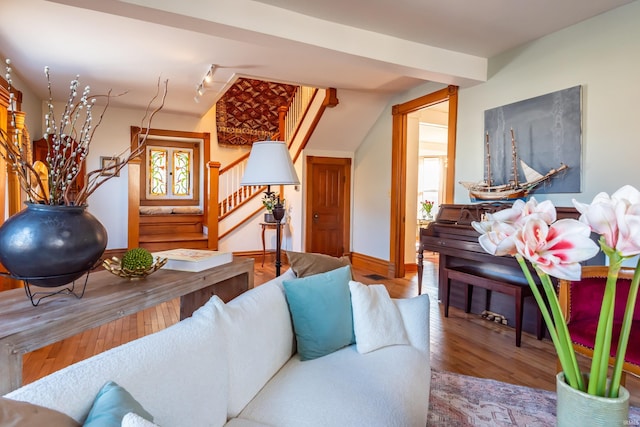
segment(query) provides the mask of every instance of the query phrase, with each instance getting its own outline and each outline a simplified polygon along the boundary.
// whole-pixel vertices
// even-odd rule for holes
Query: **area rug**
[[[428,421],[428,427],[438,427],[489,426],[493,427],[512,426],[536,427],[541,426],[555,426],[556,396],[554,392],[509,384],[498,381],[461,375],[448,372],[432,371]],[[640,425],[640,409],[632,407],[630,410],[629,425]]]

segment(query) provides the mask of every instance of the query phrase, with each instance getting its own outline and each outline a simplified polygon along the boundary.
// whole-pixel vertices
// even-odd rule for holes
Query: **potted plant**
[[[35,285],[52,287],[66,284],[88,272],[103,253],[107,242],[106,231],[100,222],[86,211],[88,198],[104,183],[118,175],[120,170],[143,151],[148,134],[139,137],[132,151],[130,143],[118,157],[119,161],[87,173],[82,186],[74,197],[70,197],[71,190],[86,162],[93,136],[101,122],[112,96],[110,92],[105,95],[91,95],[89,85],[81,90],[78,76],[71,81],[69,96],[61,114],[57,115],[54,109],[49,68],[44,69],[48,84],[49,96],[46,113],[44,117],[45,129],[44,139],[49,141],[45,162],[33,160],[28,130],[20,127],[16,119],[23,115],[14,109],[16,104],[12,88],[10,60],[6,60],[6,78],[9,87],[10,99],[8,111],[10,122],[9,132],[0,131],[0,153],[16,175],[26,198],[27,208],[8,219],[0,228],[0,260],[13,277],[28,280]],[[157,95],[151,100],[143,121],[147,132],[155,114],[162,109],[166,97],[168,81],[161,85],[159,79]],[[94,111],[96,99],[104,98],[104,105],[94,121]],[[161,104],[151,111],[151,104],[159,98]]]
[[[479,242],[485,251],[496,256],[512,255],[517,259],[533,293],[548,329],[563,370],[558,376],[558,425],[587,425],[578,418],[582,413],[592,426],[595,420],[603,420],[604,425],[623,425],[628,416],[628,392],[620,386],[622,367],[627,347],[640,279],[640,263],[636,267],[624,313],[624,318],[615,354],[616,361],[611,377],[608,378],[608,364],[613,333],[612,324],[617,276],[624,261],[640,254],[640,192],[632,186],[624,186],[612,194],[598,193],[590,205],[573,200],[574,205],[581,215],[579,220],[569,219],[556,220],[556,209],[550,201],[538,203],[533,197],[527,202],[518,199],[511,208],[487,215],[485,220],[471,224],[480,233]],[[581,262],[593,258],[601,250],[609,258],[608,277],[601,307],[591,368],[588,375],[581,373],[551,276],[574,281],[581,278]],[[540,279],[544,297],[536,285],[527,260]],[[599,247],[590,237],[591,231],[600,234]],[[580,408],[563,407],[563,402],[577,402]],[[571,398],[561,397],[561,393],[573,393]]]
[[[274,223],[276,222],[273,214],[273,210],[279,199],[279,195],[276,193],[270,192],[272,193],[266,193],[262,200],[263,205],[267,211],[264,216],[264,221],[268,223]],[[285,201],[283,199],[282,203]]]
[[[423,213],[423,219],[432,219],[432,212],[431,214],[434,204],[434,202],[426,200],[419,203],[421,203],[421,210]]]

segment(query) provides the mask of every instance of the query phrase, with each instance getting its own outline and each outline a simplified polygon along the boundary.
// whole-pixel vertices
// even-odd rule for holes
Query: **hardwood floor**
[[[423,293],[429,294],[431,300],[430,331],[432,370],[449,371],[472,376],[494,379],[511,383],[555,391],[556,356],[552,343],[548,340],[538,341],[534,335],[523,332],[521,348],[514,346],[514,332],[513,328],[485,320],[479,316],[451,307],[448,318],[444,318],[442,307],[438,304],[437,287],[437,264],[426,259],[423,278]],[[179,299],[85,332],[76,336],[25,355],[23,367],[23,383],[28,383],[70,364],[84,359],[103,351],[174,324],[178,321]],[[373,279],[367,276],[373,272],[355,269],[356,280],[368,284],[383,283],[393,298],[405,298],[417,295],[417,281],[416,272],[399,279]],[[275,276],[274,266],[267,262],[263,269],[258,262],[255,268],[255,286],[261,285]],[[626,384],[631,394],[631,405],[640,406],[640,379],[628,375]]]

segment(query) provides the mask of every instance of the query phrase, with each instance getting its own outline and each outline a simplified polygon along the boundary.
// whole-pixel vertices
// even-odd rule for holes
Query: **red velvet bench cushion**
[[[570,316],[568,325],[570,334],[573,342],[593,350],[600,309],[605,287],[606,278],[584,278],[578,282],[571,282],[570,301]],[[614,310],[614,320],[611,356],[615,356],[628,295],[631,280],[617,279],[616,294]],[[634,312],[633,321],[625,361],[640,366],[640,309],[637,303]]]

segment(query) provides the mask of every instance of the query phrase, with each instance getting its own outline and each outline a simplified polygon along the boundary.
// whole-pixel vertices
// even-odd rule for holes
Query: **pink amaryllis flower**
[[[484,222],[475,222],[471,224],[481,235],[478,240],[482,248],[488,253],[496,256],[511,255],[515,255],[516,251],[515,244],[512,237],[518,230],[515,226],[506,222],[494,221],[486,221]]]
[[[607,389],[608,362],[611,351],[613,316],[616,283],[619,270],[624,259],[640,254],[640,192],[631,186],[624,186],[610,197],[605,193],[598,194],[590,205],[574,201],[575,208],[581,213],[580,220],[568,219],[556,220],[556,209],[549,200],[538,204],[533,198],[528,202],[517,201],[509,208],[486,216],[483,221],[471,223],[480,234],[479,242],[486,252],[495,255],[511,255],[516,258],[530,286],[557,352],[566,380],[571,387],[596,396],[617,397],[621,381],[624,358],[628,344],[637,295],[640,289],[640,260],[632,280],[621,329],[610,384]],[[579,280],[581,275],[580,263],[596,255],[599,250],[595,242],[590,239],[591,230],[600,234],[600,244],[604,253],[609,259],[609,270],[598,323],[588,386],[584,382],[551,276],[574,281]],[[533,277],[530,265],[534,265],[539,284]]]
[[[607,247],[619,252],[622,257],[630,257],[640,254],[640,191],[629,185],[625,185],[610,196],[603,192],[596,195],[591,204],[580,203],[574,199],[573,204],[581,214],[580,221],[590,226],[593,231],[601,235]]]
[[[555,222],[557,218],[557,214],[556,209],[552,202],[548,200],[538,203],[534,197],[530,197],[532,198],[524,204],[522,208],[522,212],[519,221],[521,223],[533,217],[541,219],[546,223],[551,224]]]
[[[516,251],[515,243],[513,237],[518,230],[522,228],[526,221],[532,218],[537,218],[548,224],[555,222],[557,216],[555,206],[549,201],[545,201],[539,204],[533,196],[529,201],[525,202],[521,200],[515,201],[511,208],[501,210],[494,213],[489,213],[485,215],[485,220],[480,222],[472,222],[472,226],[480,234],[479,243],[487,253],[498,256],[509,255],[515,255]]]
[[[538,217],[530,216],[513,236],[513,241],[518,253],[538,268],[545,273],[558,278],[570,280],[579,280],[581,275],[581,267],[580,262],[590,259],[598,253],[599,248],[590,238],[590,227],[574,219],[561,219],[550,225],[544,220]]]
[[[616,279],[623,261],[640,253],[640,191],[629,185],[625,185],[610,196],[603,192],[596,195],[590,205],[573,201],[575,207],[581,213],[580,221],[586,224],[595,232],[601,235],[600,242],[603,251],[609,258],[609,272],[604,292],[594,345],[592,365],[590,373],[589,394],[603,395],[606,389],[608,366],[613,332],[611,320],[615,309]],[[628,345],[638,291],[640,284],[639,261],[632,281],[628,299],[625,308],[615,359],[608,395],[616,398],[621,383],[623,363]]]

